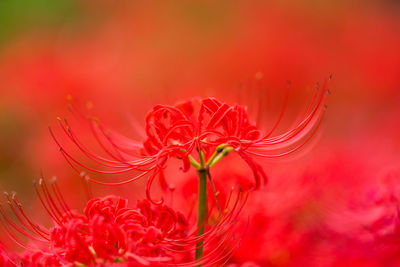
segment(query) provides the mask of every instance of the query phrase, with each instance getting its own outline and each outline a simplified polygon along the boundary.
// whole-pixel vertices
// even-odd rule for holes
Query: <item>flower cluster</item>
[[[62,265],[89,266],[100,266],[113,263],[123,263],[127,266],[175,266],[178,262],[183,266],[195,266],[200,263],[206,267],[229,258],[236,246],[231,231],[237,221],[237,217],[245,202],[242,194],[226,205],[225,213],[201,236],[196,235],[197,231],[183,214],[165,205],[155,205],[146,199],[138,201],[135,208],[130,208],[126,199],[111,195],[101,198],[95,198],[88,201],[82,214],[69,208],[55,182],[48,186],[42,178],[35,187],[38,198],[42,201],[43,206],[54,223],[53,227],[47,228],[39,224],[25,212],[15,193],[11,195],[6,194],[8,205],[15,218],[10,217],[3,206],[0,210],[1,215],[0,226],[14,242],[24,248],[25,252],[13,255],[2,250],[1,259],[3,266],[13,266],[20,262],[25,266],[58,266]],[[200,242],[204,242],[205,254],[201,261],[192,260],[195,245]],[[28,238],[29,242],[23,242],[24,238]]]

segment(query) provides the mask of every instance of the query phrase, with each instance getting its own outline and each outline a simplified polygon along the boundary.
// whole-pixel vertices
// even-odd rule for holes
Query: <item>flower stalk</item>
[[[205,227],[207,223],[207,215],[208,211],[207,202],[207,177],[209,177],[210,181],[215,197],[216,198],[216,193],[215,188],[212,182],[210,173],[209,169],[217,163],[224,157],[228,155],[233,149],[233,148],[225,144],[218,146],[216,150],[205,164],[205,159],[203,151],[199,151],[199,162],[196,161],[192,156],[188,155],[189,161],[192,166],[196,168],[199,180],[198,199],[198,208],[197,227],[198,229],[197,236],[200,237],[205,233]],[[196,244],[195,260],[201,260],[203,253],[203,241],[201,241]],[[215,199],[219,210],[218,200]]]
[[[204,166],[197,170],[199,180],[198,203],[198,213],[197,226],[198,230],[197,235],[201,237],[204,233],[206,223],[207,209],[208,211],[207,204],[207,171],[205,167]],[[203,241],[201,241],[196,244],[196,248],[195,259],[198,260],[202,258],[203,254]]]

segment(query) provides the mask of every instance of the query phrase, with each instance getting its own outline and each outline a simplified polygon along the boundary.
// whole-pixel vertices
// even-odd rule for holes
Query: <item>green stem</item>
[[[197,169],[199,180],[198,203],[198,211],[197,226],[198,230],[197,235],[199,237],[204,235],[205,230],[205,226],[207,223],[207,212],[208,214],[207,205],[207,176],[209,176],[218,210],[220,213],[220,209],[217,198],[217,194],[209,172],[209,168],[213,166],[217,163],[224,157],[228,155],[234,149],[227,144],[223,144],[218,146],[216,150],[205,164],[205,160],[203,151],[198,150],[199,158],[199,163],[192,157],[188,155],[191,165]],[[195,259],[200,261],[199,267],[201,267],[201,260],[203,256],[203,245],[204,241],[199,241],[196,245]]]
[[[198,206],[198,214],[197,225],[198,229],[197,236],[202,236],[204,233],[206,223],[207,209],[207,170],[203,167],[197,170],[199,179],[199,183]],[[202,258],[203,254],[203,241],[201,241],[196,244],[196,250],[195,259],[198,260]]]

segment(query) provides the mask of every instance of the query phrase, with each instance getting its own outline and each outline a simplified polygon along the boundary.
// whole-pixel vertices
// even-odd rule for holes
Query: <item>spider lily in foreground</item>
[[[77,172],[81,173],[77,166],[96,172],[106,174],[115,174],[133,171],[140,173],[133,177],[122,182],[106,183],[87,177],[88,181],[108,185],[121,185],[138,179],[150,173],[145,191],[149,200],[154,202],[150,195],[150,189],[154,179],[158,174],[163,188],[169,188],[164,178],[163,169],[166,168],[168,159],[172,157],[181,159],[183,163],[182,171],[187,171],[191,165],[195,167],[199,176],[198,211],[198,218],[199,236],[203,234],[207,212],[207,177],[212,187],[215,198],[217,193],[213,184],[209,170],[224,157],[233,151],[239,154],[251,169],[254,177],[253,189],[259,189],[263,181],[267,182],[267,177],[261,165],[255,161],[253,157],[276,158],[283,157],[299,150],[312,138],[322,121],[326,108],[325,104],[328,93],[327,80],[321,90],[316,90],[313,98],[302,119],[292,128],[286,132],[278,135],[272,136],[282,117],[286,102],[276,122],[268,132],[262,132],[249,118],[246,106],[236,105],[230,105],[212,97],[202,99],[194,98],[177,104],[173,106],[157,105],[147,114],[145,130],[146,136],[143,142],[129,139],[110,131],[106,131],[102,125],[96,120],[90,118],[90,125],[96,140],[107,156],[100,155],[93,152],[83,144],[71,128],[67,120],[59,119],[59,123],[66,134],[81,151],[85,156],[107,169],[96,169],[82,163],[65,150],[50,128],[52,135],[65,158]],[[200,241],[196,256],[197,260],[202,257],[202,245]]]
[[[321,89],[317,88],[311,101],[302,119],[286,132],[272,136],[282,118],[286,105],[285,103],[277,120],[267,132],[262,132],[249,117],[246,106],[237,105],[230,105],[212,97],[202,99],[194,98],[179,103],[173,106],[163,105],[157,105],[146,115],[145,140],[139,141],[127,138],[104,128],[97,119],[90,117],[89,121],[94,137],[105,154],[101,155],[92,151],[81,142],[78,136],[72,129],[66,119],[58,118],[60,125],[66,134],[85,156],[105,169],[97,169],[80,162],[67,151],[58,140],[51,129],[49,129],[61,152],[72,166],[80,173],[79,166],[91,171],[104,174],[119,174],[138,170],[138,175],[124,181],[111,183],[103,182],[87,177],[92,182],[108,185],[119,185],[131,182],[149,174],[147,190],[149,190],[154,179],[166,166],[168,159],[173,157],[183,160],[182,170],[187,171],[191,165],[198,169],[212,167],[225,156],[233,151],[239,154],[252,170],[254,175],[253,189],[258,189],[267,178],[261,166],[253,159],[258,157],[265,158],[280,158],[299,151],[313,136],[321,123],[326,109],[326,100],[329,92],[326,80]]]
[[[54,179],[48,186],[42,178],[35,185],[35,191],[43,207],[52,220],[54,226],[47,228],[35,222],[23,208],[15,193],[10,195],[6,193],[7,205],[11,213],[7,211],[6,205],[0,205],[0,228],[17,244],[23,248],[25,252],[11,254],[10,250],[0,249],[0,260],[1,266],[34,266],[103,266],[117,263],[122,266],[190,266],[224,264],[231,256],[241,238],[236,238],[233,230],[238,219],[238,215],[246,201],[247,195],[239,191],[235,198],[233,190],[226,204],[226,211],[217,219],[216,223],[200,236],[197,235],[198,229],[190,224],[188,219],[181,213],[165,205],[154,205],[148,199],[138,201],[135,208],[129,207],[127,200],[111,195],[101,198],[94,198],[88,201],[82,214],[69,208]],[[195,244],[201,242],[205,252],[202,259],[193,259]]]

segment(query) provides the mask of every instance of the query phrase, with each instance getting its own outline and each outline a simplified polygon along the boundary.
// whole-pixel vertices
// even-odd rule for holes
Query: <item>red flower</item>
[[[198,266],[200,260],[193,260],[195,244],[203,240],[205,253],[201,261],[204,267],[225,261],[229,258],[239,241],[233,241],[234,234],[232,230],[246,199],[243,194],[239,194],[236,200],[226,202],[226,212],[201,236],[197,236],[197,227],[192,226],[183,214],[165,205],[154,205],[147,199],[138,201],[135,208],[129,208],[127,200],[114,196],[109,196],[88,200],[83,214],[70,210],[59,190],[56,183],[52,182],[50,187],[41,179],[35,187],[36,193],[53,222],[54,226],[50,228],[43,227],[28,216],[15,194],[10,195],[6,194],[8,204],[15,217],[14,221],[4,208],[0,207],[0,226],[13,241],[24,248],[25,252],[19,256],[13,256],[5,250],[0,253],[0,263],[9,264],[20,261],[27,266],[56,266],[73,264],[77,265],[82,264],[89,266],[103,266],[108,264],[120,262],[130,266],[174,266],[178,263],[183,266]],[[31,242],[23,242],[27,237]]]
[[[285,133],[272,136],[283,115],[284,106],[277,121],[268,132],[262,132],[248,116],[247,107],[239,105],[230,105],[214,98],[210,97],[203,99],[194,98],[177,104],[173,106],[157,105],[147,114],[145,132],[146,136],[144,142],[129,139],[111,131],[105,131],[103,126],[96,120],[90,119],[92,129],[96,140],[107,156],[96,154],[82,144],[67,122],[60,119],[60,123],[66,134],[88,158],[108,169],[106,170],[90,167],[77,160],[64,149],[51,131],[62,153],[71,165],[79,172],[76,164],[89,170],[101,173],[120,173],[132,171],[137,171],[141,172],[127,181],[111,183],[105,183],[89,178],[93,182],[112,185],[129,183],[151,172],[147,185],[147,195],[155,177],[165,168],[168,158],[173,157],[181,159],[183,163],[183,171],[189,170],[190,160],[194,152],[203,152],[209,160],[207,165],[211,166],[231,151],[236,151],[253,171],[255,180],[254,189],[258,189],[261,185],[262,180],[267,181],[267,176],[260,165],[252,157],[279,158],[295,152],[302,148],[315,133],[322,120],[325,109],[325,104],[328,93],[326,81],[321,91],[317,90],[302,120]],[[161,183],[165,185],[165,180]]]

